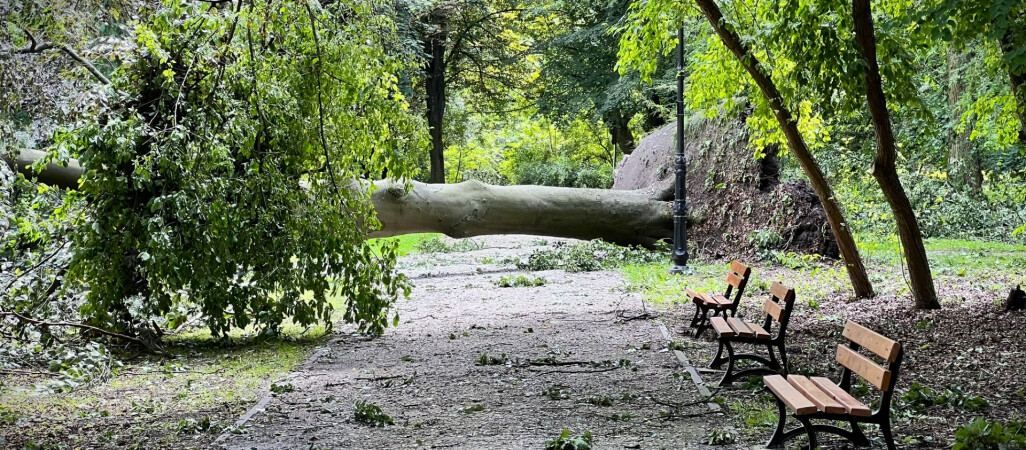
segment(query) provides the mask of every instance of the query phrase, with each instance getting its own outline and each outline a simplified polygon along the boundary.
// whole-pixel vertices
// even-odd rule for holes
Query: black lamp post
[[[677,126],[675,172],[676,176],[675,185],[675,198],[673,210],[674,223],[672,267],[669,272],[678,274],[687,273],[691,270],[687,265],[689,256],[687,248],[687,211],[686,188],[686,158],[683,145],[684,131],[683,76],[684,60],[683,56],[684,30],[682,26],[678,31],[677,60],[677,79],[676,104]]]

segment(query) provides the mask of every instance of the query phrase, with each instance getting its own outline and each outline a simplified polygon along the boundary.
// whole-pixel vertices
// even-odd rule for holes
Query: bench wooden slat
[[[750,274],[750,268],[742,263],[733,260],[730,264],[730,271],[735,273],[742,277]]]
[[[734,287],[735,289],[739,289],[741,284],[741,278],[733,273],[728,273],[726,277],[726,281],[729,285]]]
[[[865,417],[870,417],[872,413],[871,409],[856,399],[843,389],[827,378],[823,377],[810,377],[811,381],[824,391],[831,395],[837,401],[844,406],[845,412],[854,416]]]
[[[686,291],[685,292],[687,296],[693,300],[702,298],[702,294],[698,292],[691,289],[686,289]]]
[[[815,404],[819,411],[832,414],[840,414],[845,412],[846,408],[832,397],[831,395],[821,389],[807,377],[796,375],[788,375],[787,380],[794,388]]]
[[[736,332],[734,331],[723,317],[718,316],[710,318],[710,324],[716,333],[721,337],[731,337],[736,335]]]
[[[763,306],[763,310],[776,321],[780,322],[783,310],[780,304],[771,300],[766,300]]]
[[[717,304],[721,306],[727,306],[732,304],[732,301],[720,294],[716,294],[716,295],[711,296],[712,300]]]
[[[754,337],[755,333],[748,327],[744,321],[736,317],[726,318],[726,320],[729,326],[735,331],[737,336],[744,337]]]
[[[836,361],[864,378],[878,388],[885,391],[890,389],[891,372],[881,367],[868,358],[852,350],[848,347],[843,345],[839,345],[837,350]]]
[[[771,375],[763,378],[765,385],[790,409],[797,415],[803,415],[815,413],[818,409],[812,402],[798,391],[780,375]]]
[[[869,329],[852,321],[848,321],[845,326],[843,332],[843,336],[885,359],[889,362],[893,362],[897,358],[900,348],[900,344]]]
[[[770,294],[775,297],[782,301],[786,301],[789,293],[790,289],[778,282],[773,282],[770,288]]]
[[[771,337],[770,333],[766,331],[763,327],[757,324],[751,323],[746,323],[746,325],[754,332],[757,339],[770,339]]]

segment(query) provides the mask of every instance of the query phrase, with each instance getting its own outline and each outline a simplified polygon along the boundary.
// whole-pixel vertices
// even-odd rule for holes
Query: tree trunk
[[[895,167],[896,155],[895,143],[877,60],[874,28],[870,0],[853,0],[853,15],[856,40],[866,64],[867,99],[877,139],[877,152],[874,160],[873,173],[887,200],[895,217],[898,233],[905,251],[911,283],[911,288],[917,309],[936,309],[940,307],[933,282],[928,260],[915,214],[902,186]]]
[[[535,186],[492,186],[474,180],[448,185],[428,184],[413,182],[410,190],[390,179],[374,182],[377,188],[370,196],[382,226],[381,230],[372,233],[371,237],[384,237],[410,233],[437,232],[456,238],[496,234],[523,234],[585,239],[600,239],[623,245],[639,245],[651,247],[662,240],[671,238],[673,229],[670,203],[652,199],[646,192]]]
[[[731,50],[757,84],[772,109],[791,150],[801,165],[824,208],[828,222],[836,239],[843,258],[855,293],[858,298],[871,298],[874,293],[859,252],[839,206],[830,187],[797,127],[797,122],[782,102],[782,96],[772,80],[763,72],[757,59],[742,42],[738,35],[725,27],[722,14],[714,0],[694,0],[727,48]]]
[[[979,152],[975,148],[969,138],[972,129],[968,127],[960,133],[955,130],[955,126],[960,120],[962,113],[959,107],[959,101],[964,92],[965,86],[959,72],[963,62],[962,55],[952,47],[948,52],[948,76],[949,80],[948,103],[951,114],[952,128],[949,134],[948,145],[948,177],[958,188],[966,190],[972,195],[977,196],[981,194],[983,178]]]
[[[410,190],[394,180],[378,180],[370,197],[383,228],[372,233],[371,237],[383,237],[422,232],[438,232],[457,238],[496,234],[523,234],[585,239],[601,239],[618,244],[651,247],[661,240],[671,239],[673,229],[671,203],[657,199],[648,191],[626,191],[536,186],[492,186],[472,180],[456,184],[428,184],[410,181]],[[44,184],[77,190],[83,170],[73,159],[66,168],[52,163],[38,175],[29,169],[33,162],[47,155],[43,151],[23,150],[14,163],[16,170]]]
[[[430,176],[429,180],[433,183],[445,183],[443,127],[446,102],[446,65],[445,56],[446,50],[445,37],[436,35],[425,38],[425,53],[430,56],[425,68],[426,78],[426,96],[427,116],[431,141],[430,156]]]
[[[1018,133],[1020,143],[1026,146],[1026,74],[1020,73],[1016,73],[1009,69],[1009,76],[1012,93],[1016,103],[1016,109],[1020,124],[1019,135]],[[999,40],[999,45],[1004,56],[1006,56],[1016,49],[1010,36],[1011,28]]]
[[[614,111],[614,116],[611,120],[610,127],[610,132],[615,144],[622,154],[628,155],[632,153],[636,146],[633,135],[629,126],[629,118],[624,117],[621,113],[619,109]]]

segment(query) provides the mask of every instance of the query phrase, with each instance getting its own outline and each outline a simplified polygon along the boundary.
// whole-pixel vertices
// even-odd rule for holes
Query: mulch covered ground
[[[778,279],[799,288],[795,310],[789,328],[788,349],[792,372],[839,378],[840,366],[835,362],[836,346],[844,341],[840,333],[846,320],[852,320],[903,343],[906,352],[897,386],[892,417],[897,443],[902,448],[951,448],[957,428],[978,416],[994,421],[1022,420],[1026,414],[1026,383],[1022,376],[1026,371],[1026,312],[1004,312],[1003,302],[1010,280],[1022,276],[1024,268],[1013,268],[993,278],[985,280],[969,276],[936,274],[939,298],[943,299],[941,310],[914,310],[910,295],[882,295],[869,300],[851,301],[843,291],[831,292],[824,296],[802,295],[802,288],[814,284],[810,277],[797,271],[779,267],[767,268],[754,267],[764,281]],[[751,445],[762,444],[769,436],[777,413],[771,398],[762,390],[760,379],[746,384],[741,382],[718,392],[732,408],[731,415]],[[699,365],[709,360],[717,348],[713,340],[684,337],[684,325],[692,312],[691,306],[677,305],[663,318],[684,344],[687,354]],[[747,294],[740,314],[748,320],[760,323],[765,316],[757,307],[769,296],[765,290],[755,287]],[[879,398],[879,391],[873,390],[861,398],[867,403]],[[880,433],[873,429],[868,436],[881,445]],[[719,374],[705,374],[711,384],[719,380]],[[826,445],[842,446],[839,440]]]

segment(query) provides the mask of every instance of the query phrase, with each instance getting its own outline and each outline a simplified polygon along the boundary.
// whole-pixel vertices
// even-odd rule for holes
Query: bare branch
[[[99,81],[105,85],[111,84],[110,80],[99,71],[93,64],[86,60],[68,45],[55,45],[51,43],[39,43],[33,34],[25,28],[21,30],[25,32],[31,44],[27,47],[15,50],[14,54],[32,54],[41,53],[48,50],[55,49],[59,50],[66,54],[85,68]]]

